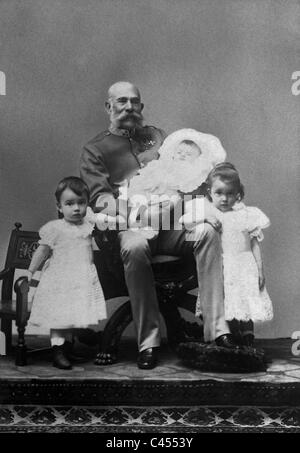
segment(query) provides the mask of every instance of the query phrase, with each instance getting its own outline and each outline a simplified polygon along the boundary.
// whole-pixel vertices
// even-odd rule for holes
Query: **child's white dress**
[[[265,287],[261,292],[259,288],[258,271],[257,265],[251,247],[251,238],[256,237],[258,241],[263,241],[263,236],[262,229],[269,226],[270,222],[266,215],[259,209],[255,207],[248,207],[241,203],[237,203],[232,210],[224,213],[217,209],[210,203],[204,201],[203,213],[209,209],[222,223],[223,272],[224,278],[224,293],[225,319],[230,320],[235,319],[245,321],[261,322],[270,321],[273,317],[273,310],[271,300]],[[196,314],[201,312],[201,302],[198,297]]]
[[[94,226],[94,218],[86,216],[80,225],[72,224],[62,219],[50,221],[40,229],[40,244],[48,245],[52,249],[52,254],[45,264],[42,271],[40,281],[34,296],[30,320],[30,324],[47,328],[57,329],[84,328],[92,324],[97,324],[99,320],[106,318],[106,307],[103,293],[93,261],[92,248],[92,233]]]
[[[225,308],[225,318],[228,320],[236,319],[246,321],[261,322],[270,321],[273,317],[273,312],[272,303],[265,287],[262,291],[259,289],[258,268],[253,254],[251,248],[251,238],[257,238],[258,241],[263,241],[263,236],[262,229],[268,227],[270,223],[269,220],[261,210],[255,207],[246,207],[244,204],[240,203],[231,211],[223,213],[219,211],[222,224],[222,236],[224,279],[224,288],[225,296],[224,300]]]

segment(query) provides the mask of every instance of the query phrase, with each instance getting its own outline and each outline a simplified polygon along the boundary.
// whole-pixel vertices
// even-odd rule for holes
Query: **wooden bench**
[[[25,330],[30,313],[30,308],[28,305],[28,294],[29,286],[26,278],[21,277],[14,283],[16,269],[28,269],[33,253],[38,246],[39,236],[37,232],[25,231],[21,231],[22,223],[15,223],[15,229],[11,232],[4,270],[0,272],[0,280],[2,280],[2,285],[0,307],[1,331],[5,334],[6,347],[8,354],[12,349],[12,321],[15,321],[18,333],[18,339],[16,347],[16,365],[25,365],[26,359]],[[13,287],[16,294],[16,299],[13,298]]]
[[[21,223],[15,223],[15,228],[11,233],[4,270],[0,274],[0,280],[2,280],[2,291],[0,305],[1,330],[5,335],[8,354],[12,349],[12,321],[15,321],[18,334],[15,361],[17,366],[24,366],[27,362],[27,349],[25,341],[25,330],[30,314],[30,304],[28,300],[29,287],[27,278],[21,276],[14,282],[17,268],[23,270],[28,268],[34,251],[38,246],[39,236],[37,232],[21,230]],[[188,291],[196,287],[197,283],[194,265],[185,262],[177,257],[160,255],[153,258],[153,268],[160,307],[166,326],[168,340],[172,347],[186,340],[198,339],[202,337],[202,327],[197,323],[187,323],[179,314],[178,307],[182,307],[193,312],[195,307],[196,297],[189,294]],[[101,249],[94,252],[94,260],[106,300],[123,296],[128,296],[121,260],[112,262],[112,241],[102,242]],[[112,315],[103,330],[100,350],[105,356],[109,355],[116,356],[119,343],[123,332],[132,319],[130,303],[128,299]],[[37,285],[38,281],[32,280],[31,285]],[[13,293],[13,288],[16,295],[14,300]]]

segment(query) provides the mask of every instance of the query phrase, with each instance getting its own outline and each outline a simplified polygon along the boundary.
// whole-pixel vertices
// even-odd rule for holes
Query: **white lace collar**
[[[94,228],[94,224],[92,223],[85,217],[82,223],[80,224],[73,224],[69,222],[64,219],[61,219],[61,228],[65,231],[67,231],[75,237],[81,237],[85,238],[89,236],[92,232]]]

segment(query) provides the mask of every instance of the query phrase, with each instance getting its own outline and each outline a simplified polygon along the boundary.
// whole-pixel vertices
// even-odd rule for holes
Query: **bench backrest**
[[[14,278],[16,269],[28,269],[33,253],[38,246],[39,235],[37,232],[21,230],[22,224],[20,223],[15,223],[15,228],[11,233],[5,264],[5,269],[7,273],[4,278],[2,284],[2,300],[12,300]]]
[[[5,265],[5,270],[9,270],[2,282],[2,300],[13,300],[13,288],[16,269],[28,269],[33,254],[38,246],[39,234],[34,231],[27,231],[21,230],[22,223],[15,223],[15,228],[12,232],[10,237]],[[107,269],[105,256],[110,254],[110,250],[104,249],[100,251],[98,250],[94,251],[94,261],[96,265],[99,277],[106,299],[127,295],[127,290],[125,285],[125,281],[116,279],[116,274]],[[39,282],[40,272],[38,271],[33,277],[30,283],[28,300],[32,300],[36,288]],[[117,274],[123,274],[119,268]]]

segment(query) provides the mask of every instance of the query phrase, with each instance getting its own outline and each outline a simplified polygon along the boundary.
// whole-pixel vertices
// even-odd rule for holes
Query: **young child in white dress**
[[[72,366],[67,354],[67,344],[72,340],[72,328],[84,328],[106,318],[106,307],[103,293],[93,261],[92,246],[92,232],[97,221],[97,217],[88,206],[89,198],[89,190],[86,184],[78,177],[66,177],[59,183],[55,193],[58,210],[62,218],[48,222],[39,231],[40,237],[39,246],[33,255],[29,270],[29,280],[44,262],[39,284],[34,295],[30,320],[30,324],[50,329],[50,340],[53,351],[53,365],[58,368],[71,370]]]
[[[265,287],[265,278],[262,258],[259,243],[264,239],[262,230],[270,225],[269,219],[258,207],[248,207],[240,201],[244,198],[244,188],[240,181],[239,174],[233,165],[225,162],[218,165],[210,172],[207,178],[207,198],[199,198],[187,203],[185,215],[180,219],[187,229],[197,226],[201,228],[201,222],[210,223],[213,227],[221,232],[223,253],[225,319],[232,322],[232,327],[244,346],[253,346],[254,340],[254,327],[253,323],[269,321],[273,318],[272,303]],[[197,315],[201,310],[201,302],[198,298]]]
[[[217,137],[199,132],[193,129],[181,129],[169,135],[158,151],[160,155],[159,159],[149,162],[147,166],[141,169],[137,175],[130,179],[129,186],[127,181],[121,191],[120,199],[127,200],[130,208],[129,221],[129,228],[140,233],[148,239],[156,237],[160,228],[169,228],[171,211],[181,199],[181,194],[190,193],[198,188],[205,180],[209,172],[217,162],[221,162],[225,159],[226,153]]]

